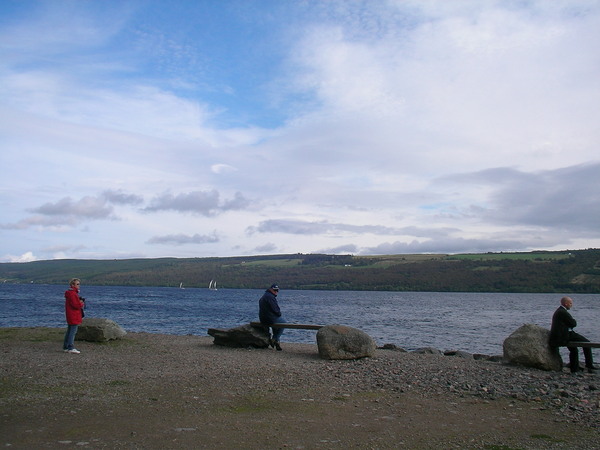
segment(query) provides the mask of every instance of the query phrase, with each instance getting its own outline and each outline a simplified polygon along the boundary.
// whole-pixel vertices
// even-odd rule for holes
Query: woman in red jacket
[[[65,292],[65,306],[66,320],[68,325],[64,340],[63,349],[65,352],[78,354],[80,351],[74,348],[74,341],[78,326],[82,323],[84,302],[79,296],[80,280],[75,278],[70,281],[70,289]]]

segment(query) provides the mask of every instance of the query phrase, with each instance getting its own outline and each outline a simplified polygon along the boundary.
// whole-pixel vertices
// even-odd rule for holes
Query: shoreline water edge
[[[283,288],[278,297],[287,321],[298,323],[340,324],[360,329],[373,338],[380,345],[391,343],[411,350],[423,347],[432,347],[444,350],[460,350],[489,355],[502,354],[502,341],[526,322],[549,328],[552,315],[561,297],[554,294],[425,293],[363,292],[290,291]],[[199,289],[115,287],[84,286],[81,293],[86,299],[86,317],[101,317],[113,320],[129,331],[204,336],[209,328],[229,328],[258,320],[258,300],[265,290]],[[62,326],[64,322],[64,286],[50,285],[24,285],[20,286],[4,286],[0,291],[0,326]],[[579,320],[577,331],[595,342],[600,340],[595,325],[600,321],[600,295],[576,295],[574,314]],[[312,334],[302,330],[286,330],[284,339],[289,342],[314,343]]]

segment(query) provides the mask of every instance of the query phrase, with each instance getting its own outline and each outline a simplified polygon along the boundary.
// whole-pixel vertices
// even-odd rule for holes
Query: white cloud
[[[211,166],[211,171],[217,174],[230,173],[235,172],[238,170],[236,168],[227,164],[215,164]]]
[[[214,243],[220,242],[216,232],[214,232],[210,235],[205,235],[195,234],[191,236],[182,234],[159,236],[153,237],[146,242],[152,244],[175,245],[201,244]]]
[[[215,190],[209,191],[196,191],[174,195],[170,193],[163,193],[153,199],[143,211],[152,212],[170,210],[181,212],[190,212],[207,216],[211,216],[225,211],[246,209],[250,203],[241,193],[236,192],[232,199],[221,201],[219,192]]]
[[[5,255],[2,259],[3,261],[17,263],[22,263],[35,261],[38,259],[34,256],[33,252],[29,251],[19,256],[7,255]]]
[[[509,3],[493,2],[251,2],[252,7],[218,9],[209,17],[193,5],[184,12],[177,3],[160,17],[144,6],[107,0],[109,5],[33,2],[31,11],[18,6],[6,11],[0,32],[0,203],[3,213],[0,235],[7,254],[43,257],[91,255],[95,257],[155,256],[220,256],[261,252],[429,252],[482,251],[600,245],[597,227],[600,129],[595,122],[600,109],[599,4],[590,1]]]

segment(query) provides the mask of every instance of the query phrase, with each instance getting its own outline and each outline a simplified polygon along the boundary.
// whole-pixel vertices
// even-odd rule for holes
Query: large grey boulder
[[[76,340],[80,340],[96,342],[105,342],[110,340],[121,339],[127,334],[123,328],[115,322],[109,319],[103,318],[84,318],[81,325],[79,325],[76,336]]]
[[[249,324],[229,329],[208,329],[208,334],[214,337],[213,344],[230,347],[246,347],[267,348],[269,345],[269,340],[270,336],[268,328],[260,326],[253,326]]]
[[[325,359],[335,360],[356,359],[366,357],[370,357],[374,355],[376,348],[375,342],[372,338],[362,331],[351,327],[339,325],[329,325],[319,329],[316,336],[317,340],[319,355]]]
[[[511,364],[520,365],[527,367],[550,371],[562,371],[563,364],[560,354],[557,350],[551,348],[548,343],[550,331],[544,328],[533,324],[524,324],[503,341],[503,351],[504,361]]]

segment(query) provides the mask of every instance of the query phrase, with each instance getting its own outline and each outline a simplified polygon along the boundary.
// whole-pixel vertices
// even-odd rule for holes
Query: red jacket
[[[82,311],[84,304],[79,298],[78,290],[73,288],[66,291],[65,294],[65,306],[66,320],[68,325],[80,325],[82,322]]]

